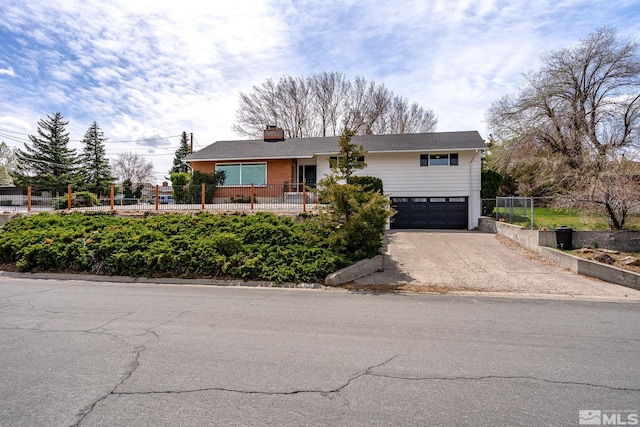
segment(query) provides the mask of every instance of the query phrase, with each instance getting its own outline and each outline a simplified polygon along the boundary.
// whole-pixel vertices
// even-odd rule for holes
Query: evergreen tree
[[[344,179],[349,182],[355,171],[365,168],[367,166],[364,162],[364,157],[366,152],[362,146],[351,143],[351,141],[356,132],[352,129],[344,128],[339,140],[340,150],[337,157],[333,159],[330,159],[332,168],[338,172],[338,179]]]
[[[115,179],[111,173],[109,162],[106,158],[105,151],[105,143],[107,139],[104,137],[104,133],[97,124],[98,123],[94,121],[86,132],[82,142],[83,146],[83,151],[79,159],[81,167],[80,174],[80,182],[92,192],[101,193],[106,193],[109,186]]]
[[[16,150],[20,168],[20,174],[24,178],[23,182],[28,182],[36,186],[50,188],[61,188],[73,183],[77,158],[75,150],[68,148],[69,135],[65,128],[69,121],[64,121],[60,112],[53,116],[47,115],[47,120],[42,119],[38,121],[37,135],[30,135],[31,146],[25,142],[25,150]]]
[[[170,174],[174,173],[185,172],[189,172],[190,168],[183,160],[190,152],[190,147],[187,138],[187,133],[183,131],[179,147],[175,153],[175,157],[173,161],[173,165],[169,172]]]

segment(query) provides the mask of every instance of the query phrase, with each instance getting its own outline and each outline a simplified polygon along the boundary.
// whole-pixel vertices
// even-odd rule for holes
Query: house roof
[[[185,157],[186,162],[201,160],[234,160],[257,159],[292,158],[310,158],[322,154],[337,154],[339,150],[339,137],[328,137],[295,138],[272,142],[267,142],[261,139],[253,140],[218,141],[204,148]],[[447,132],[408,134],[380,135],[357,135],[352,138],[351,142],[362,146],[368,153],[387,152],[452,151],[477,150],[486,148],[486,144],[477,131],[462,131],[460,132]]]

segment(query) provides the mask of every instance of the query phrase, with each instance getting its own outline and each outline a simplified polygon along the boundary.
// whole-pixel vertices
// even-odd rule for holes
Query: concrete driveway
[[[573,273],[537,254],[521,247],[505,237],[477,231],[432,231],[399,230],[386,232],[388,241],[384,264],[384,270],[354,281],[358,285],[407,284],[418,285],[451,291],[476,291],[590,296],[599,297],[617,297],[628,300],[640,300],[640,291],[608,283]]]

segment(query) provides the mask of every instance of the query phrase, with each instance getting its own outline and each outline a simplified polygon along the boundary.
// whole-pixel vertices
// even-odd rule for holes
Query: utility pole
[[[190,153],[193,153],[193,134],[191,131],[190,136]],[[193,167],[191,167],[191,164],[189,164],[190,172],[192,175],[194,171]]]

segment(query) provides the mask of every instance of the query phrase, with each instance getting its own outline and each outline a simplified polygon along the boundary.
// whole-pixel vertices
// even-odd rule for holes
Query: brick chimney
[[[264,131],[264,142],[269,142],[284,141],[284,130],[276,126],[268,125]]]

